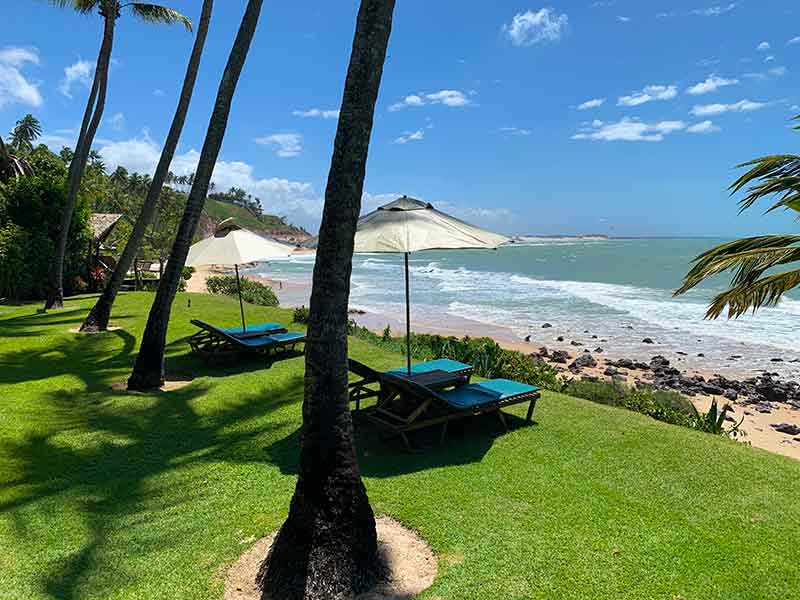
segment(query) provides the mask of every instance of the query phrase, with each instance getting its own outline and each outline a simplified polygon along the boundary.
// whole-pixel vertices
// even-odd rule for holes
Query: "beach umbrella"
[[[229,218],[218,225],[214,235],[191,246],[187,256],[186,265],[193,267],[212,265],[234,266],[236,275],[243,331],[246,331],[246,327],[241,290],[241,282],[239,272],[239,265],[288,257],[293,253],[294,247],[261,236],[238,226]]]
[[[364,253],[400,253],[404,254],[405,274],[407,360],[408,375],[411,374],[410,341],[410,292],[409,253],[426,250],[471,249],[495,249],[500,245],[510,240],[506,237],[471,225],[435,209],[430,203],[404,196],[362,217],[358,222],[354,251]]]

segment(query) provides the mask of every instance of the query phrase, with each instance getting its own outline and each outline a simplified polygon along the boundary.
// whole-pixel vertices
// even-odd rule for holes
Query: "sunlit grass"
[[[302,356],[266,365],[262,360],[213,369],[187,355],[190,317],[235,326],[239,307],[233,299],[181,294],[175,302],[169,339],[168,371],[195,380],[180,391],[145,395],[111,392],[110,385],[128,377],[152,295],[123,294],[112,322],[122,330],[94,336],[72,335],[93,299],[69,299],[72,310],[37,315],[38,305],[0,308],[0,599],[220,599],[225,570],[253,540],[277,528],[285,517],[296,476],[303,366]],[[380,443],[374,434],[359,428],[360,462],[373,506],[421,532],[441,558],[439,576],[425,598],[740,599],[800,597],[800,554],[795,534],[800,523],[800,463],[713,436],[663,424],[629,412],[546,392],[535,411],[536,425],[501,434],[496,418],[483,418],[453,426],[446,444],[411,456],[398,445]],[[377,368],[397,367],[404,359],[354,340],[351,355]],[[247,306],[249,320],[290,321],[290,311]]]

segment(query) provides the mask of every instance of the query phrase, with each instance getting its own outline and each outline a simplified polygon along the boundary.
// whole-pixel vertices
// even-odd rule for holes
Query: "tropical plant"
[[[88,14],[96,10],[103,19],[104,31],[94,73],[94,78],[84,114],[74,154],[70,163],[67,190],[67,201],[64,207],[56,248],[56,254],[49,273],[49,291],[45,305],[46,309],[63,307],[63,266],[72,215],[97,129],[102,119],[107,93],[108,76],[114,38],[116,20],[120,17],[122,9],[126,9],[138,18],[149,23],[182,24],[191,31],[191,21],[177,11],[151,3],[129,2],[123,4],[118,0],[49,0],[50,3],[63,8],[69,7],[81,14]]]
[[[18,155],[23,155],[33,150],[33,143],[37,138],[41,136],[42,130],[40,122],[32,114],[28,114],[17,122],[10,135],[9,144],[8,144],[10,151]]]
[[[210,293],[234,296],[238,296],[240,290],[239,283],[241,287],[241,295],[244,302],[264,306],[275,307],[279,305],[278,299],[270,287],[260,282],[243,277],[237,285],[237,277],[229,276],[215,276],[206,279],[206,285]]]
[[[128,381],[128,389],[145,391],[159,388],[164,383],[164,352],[171,307],[181,279],[181,273],[201,215],[214,169],[224,137],[234,95],[260,16],[263,0],[249,0],[221,80],[191,190],[175,238],[166,267],[149,314],[147,323],[133,371]]]
[[[395,0],[361,0],[326,190],[311,294],[305,360],[303,420],[298,479],[288,515],[256,577],[264,598],[298,599],[351,598],[368,589],[380,574],[374,515],[360,475],[348,402],[348,302],[355,231],[360,211],[368,150],[392,22]]]
[[[0,140],[0,184],[10,180],[25,176],[29,176],[33,174],[33,170],[28,161],[9,152],[1,137]]]
[[[189,60],[176,112],[152,181],[149,186],[144,203],[139,213],[124,249],[113,272],[96,303],[82,324],[81,331],[103,331],[107,329],[114,302],[127,274],[131,267],[147,234],[148,228],[154,220],[164,185],[171,174],[169,168],[175,153],[185,122],[191,101],[210,22],[213,6],[213,0],[204,0],[201,15],[193,48]],[[163,227],[153,227],[151,231],[164,231]],[[169,241],[171,246],[173,237],[169,236]],[[170,190],[169,194],[178,195]],[[160,226],[165,223],[161,218]],[[170,228],[169,234],[176,229]]]
[[[692,404],[693,414],[693,424],[694,428],[704,432],[719,435],[727,435],[731,437],[735,437],[741,434],[740,427],[744,420],[744,417],[730,428],[725,428],[725,423],[728,412],[732,410],[729,405],[725,405],[722,409],[718,408],[717,400],[713,400],[707,413],[700,413]]]
[[[683,294],[709,278],[727,271],[734,271],[729,289],[717,295],[712,301],[705,317],[715,319],[727,310],[729,318],[736,318],[751,310],[755,312],[760,307],[776,305],[784,294],[800,285],[800,267],[776,272],[772,268],[795,264],[800,260],[800,235],[763,235],[736,240],[715,247],[694,258],[694,265],[675,294]],[[728,188],[733,195],[745,189],[746,194],[740,201],[740,213],[754,205],[760,199],[771,196],[777,197],[767,213],[780,209],[800,212],[800,155],[785,154],[760,157],[738,166],[750,168]]]

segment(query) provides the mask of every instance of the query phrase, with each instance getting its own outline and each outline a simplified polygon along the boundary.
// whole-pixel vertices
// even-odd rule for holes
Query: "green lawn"
[[[197,377],[192,385],[179,391],[142,396],[110,391],[110,384],[127,378],[152,296],[134,293],[120,296],[113,321],[124,329],[96,336],[76,336],[67,330],[79,324],[93,298],[69,299],[67,310],[36,315],[37,306],[0,307],[0,599],[220,599],[225,570],[251,542],[277,528],[285,517],[296,474],[303,362],[299,356],[267,367],[259,362],[212,370],[190,357],[183,339],[193,330],[187,321],[194,316],[235,326],[239,305],[231,299],[197,295],[178,295],[173,311],[168,370]],[[546,392],[534,413],[537,424],[499,435],[496,419],[475,419],[452,428],[446,445],[412,456],[364,431],[359,437],[359,456],[375,513],[388,513],[421,533],[441,559],[439,577],[424,598],[453,599],[768,599],[800,598],[800,463],[716,437],[659,423],[636,414]],[[402,359],[353,340],[350,354],[381,369],[402,364]],[[247,307],[251,319],[290,320],[290,311]]]

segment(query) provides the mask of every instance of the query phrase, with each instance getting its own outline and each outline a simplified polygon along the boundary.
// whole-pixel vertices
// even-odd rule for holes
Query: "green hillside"
[[[215,200],[208,198],[205,203],[204,212],[210,219],[217,223],[228,218],[234,218],[238,225],[251,230],[268,232],[273,234],[300,235],[307,234],[304,230],[294,225],[284,222],[280,217],[273,215],[263,215],[259,218],[246,209],[232,204]]]

